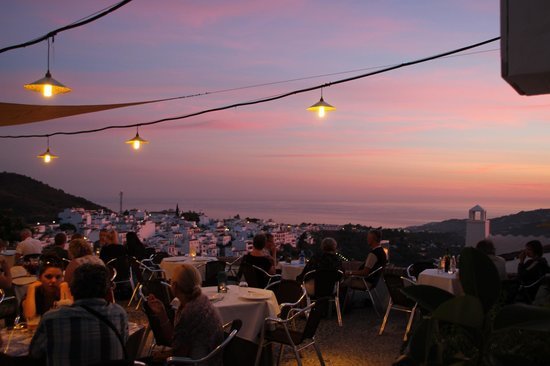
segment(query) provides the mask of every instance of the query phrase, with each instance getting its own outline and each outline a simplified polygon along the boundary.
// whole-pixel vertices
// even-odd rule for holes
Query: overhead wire
[[[497,41],[501,37],[495,37],[490,39],[449,51],[423,58],[388,66],[374,71],[353,76],[333,81],[287,92],[272,96],[257,99],[208,109],[179,116],[163,118],[157,120],[126,125],[111,125],[92,129],[72,131],[60,131],[51,133],[19,135],[6,135],[0,136],[1,139],[41,138],[62,135],[68,136],[74,135],[94,133],[114,129],[122,129],[153,125],[171,121],[184,119],[215,112],[246,106],[260,104],[282,99],[287,97],[353,81],[380,74],[406,67],[438,59],[454,56],[462,52],[472,49]],[[183,97],[167,98],[166,100],[182,98]],[[262,85],[272,85],[278,82],[268,83]],[[241,88],[249,88],[254,86],[249,86]],[[237,90],[238,88],[224,90]],[[478,52],[488,52],[489,50]],[[208,93],[213,95],[213,92]]]
[[[28,41],[21,43],[5,47],[0,49],[0,54],[8,51],[20,48],[24,48],[38,43],[51,38],[62,32],[82,26],[88,24],[105,16],[115,11],[125,5],[129,3],[134,0],[124,0],[120,2],[96,12],[67,25],[53,30],[49,32],[44,35]]]

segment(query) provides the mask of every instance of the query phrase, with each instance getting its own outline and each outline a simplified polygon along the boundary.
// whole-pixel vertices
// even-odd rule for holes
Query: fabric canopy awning
[[[43,121],[82,114],[90,113],[107,110],[157,102],[158,100],[153,101],[147,101],[127,103],[115,104],[89,105],[69,105],[65,106],[61,105],[32,105],[26,104],[4,103],[0,102],[0,126],[8,126],[24,124]]]

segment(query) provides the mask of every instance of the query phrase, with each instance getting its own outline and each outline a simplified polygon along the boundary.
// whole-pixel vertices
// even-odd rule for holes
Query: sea
[[[242,217],[252,217],[264,219],[272,219],[277,222],[291,224],[309,223],[326,224],[360,224],[373,227],[402,228],[455,218],[467,218],[469,209],[478,203],[473,202],[448,204],[444,206],[440,204],[420,202],[396,203],[333,201],[268,200],[233,200],[227,199],[219,200],[207,199],[195,200],[172,199],[138,200],[127,199],[123,203],[123,209],[138,209],[152,211],[158,211],[175,208],[177,203],[181,211],[194,211],[201,212],[213,219],[220,219],[232,217],[238,214]],[[496,217],[501,215],[513,213],[509,207],[489,206],[489,217]],[[98,201],[97,202],[114,210],[118,210],[119,201]]]

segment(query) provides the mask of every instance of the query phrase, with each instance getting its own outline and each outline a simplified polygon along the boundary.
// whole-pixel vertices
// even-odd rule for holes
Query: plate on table
[[[256,290],[249,288],[241,288],[240,291],[239,297],[243,299],[250,300],[266,300],[270,298],[271,298],[271,294],[268,292]]]
[[[216,293],[208,295],[208,297],[211,302],[215,302],[220,301],[224,299],[224,294],[222,293]]]

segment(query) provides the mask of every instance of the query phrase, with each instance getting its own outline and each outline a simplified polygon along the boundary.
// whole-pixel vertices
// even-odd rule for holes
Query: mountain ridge
[[[525,211],[521,211],[517,213],[501,216],[496,218],[490,219],[490,231],[491,235],[519,235],[523,236],[527,235],[542,236],[550,237],[550,209],[540,209]],[[421,225],[407,227],[406,229],[412,232],[434,232],[443,233],[447,232],[451,233],[455,233],[465,237],[467,219],[450,219],[437,222],[432,222]]]
[[[95,210],[103,209],[109,211],[109,209],[84,198],[67,193],[60,189],[54,188],[42,182],[30,177],[21,174],[8,172],[5,171],[0,173],[0,207],[3,212],[10,216],[20,217],[29,222],[52,221],[57,219],[58,214],[66,208],[75,207],[81,207],[86,209]]]

